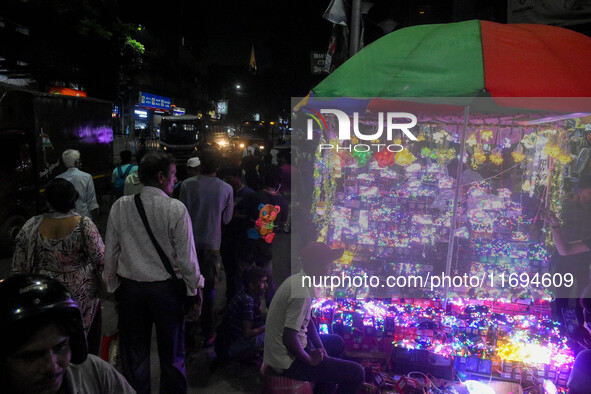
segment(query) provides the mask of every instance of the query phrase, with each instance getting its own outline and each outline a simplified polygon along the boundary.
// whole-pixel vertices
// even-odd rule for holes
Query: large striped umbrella
[[[459,23],[412,26],[390,33],[366,47],[339,67],[312,90],[312,95],[315,99],[345,97],[371,98],[382,97],[476,97],[480,96],[505,97],[591,97],[591,38],[567,29],[546,25],[524,24],[509,25],[483,21],[473,20]]]

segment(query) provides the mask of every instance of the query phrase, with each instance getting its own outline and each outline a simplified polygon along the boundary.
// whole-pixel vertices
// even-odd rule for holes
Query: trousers
[[[282,376],[298,380],[312,381],[316,383],[314,393],[332,393],[338,384],[337,393],[358,393],[364,381],[364,369],[357,363],[350,361],[340,359],[344,351],[344,344],[343,340],[339,335],[320,335],[321,341],[328,354],[319,365],[311,366],[306,363],[296,359],[288,369],[283,372]]]
[[[150,355],[152,332],[152,326],[155,325],[160,366],[160,393],[186,393],[187,389],[185,364],[184,321],[183,300],[179,294],[175,282],[171,280],[158,282],[138,282],[127,279],[121,277],[121,284],[115,294],[118,305],[120,347],[122,363],[123,374],[130,384],[138,394],[151,394]]]

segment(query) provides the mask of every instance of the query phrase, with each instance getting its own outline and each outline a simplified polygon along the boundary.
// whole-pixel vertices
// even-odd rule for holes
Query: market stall
[[[399,30],[370,45],[339,68],[314,89],[311,96],[297,102],[294,123],[303,131],[296,149],[314,160],[311,218],[322,241],[346,250],[332,277],[324,299],[316,299],[315,314],[321,331],[341,334],[345,340],[349,357],[361,360],[373,372],[372,391],[411,392],[411,387],[422,387],[435,392],[449,392],[453,381],[467,392],[485,392],[483,386],[471,381],[487,382],[487,390],[504,383],[531,392],[565,388],[576,353],[566,334],[566,325],[552,313],[550,302],[559,288],[571,290],[576,298],[577,277],[571,272],[555,272],[550,265],[553,248],[551,230],[538,216],[545,206],[561,216],[564,204],[576,193],[579,179],[589,173],[587,141],[591,113],[590,38],[556,27],[529,25],[501,25],[477,20],[453,24],[420,26]]]

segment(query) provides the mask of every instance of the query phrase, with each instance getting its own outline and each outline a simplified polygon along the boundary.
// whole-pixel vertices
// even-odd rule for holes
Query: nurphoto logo
[[[378,119],[377,128],[369,134],[361,133],[359,125],[359,113],[354,111],[352,126],[349,116],[343,111],[335,109],[321,109],[320,113],[309,108],[305,109],[312,112],[307,114],[312,118],[307,120],[307,140],[313,140],[313,134],[314,120],[322,130],[327,130],[328,126],[323,114],[332,114],[336,116],[338,127],[338,139],[341,141],[351,141],[351,129],[353,129],[354,136],[361,141],[373,141],[381,138],[385,130],[387,139],[389,141],[394,141],[393,130],[400,130],[405,136],[411,140],[416,141],[417,139],[409,129],[413,128],[417,123],[417,119],[414,114],[403,112],[378,112]],[[399,152],[405,149],[402,145],[395,143],[388,144],[382,143],[370,143],[350,144],[346,146],[324,143],[319,145],[318,150],[328,150],[366,152],[373,150],[379,152],[385,149],[391,152]]]

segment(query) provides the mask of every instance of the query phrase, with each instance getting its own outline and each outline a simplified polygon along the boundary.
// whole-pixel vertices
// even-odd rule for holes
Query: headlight
[[[260,146],[260,149],[263,150],[264,148],[264,146]]]
[[[240,145],[240,148],[244,148],[245,146],[242,142]]]

